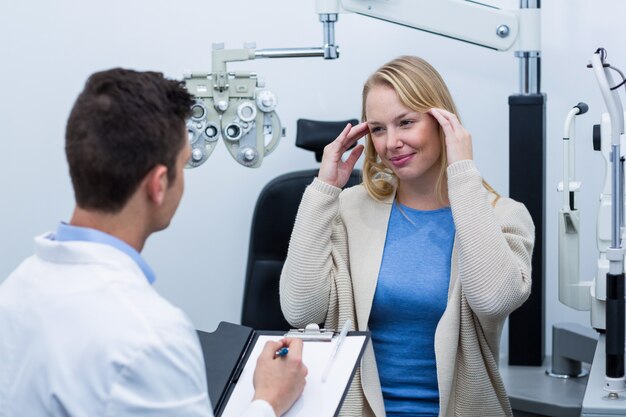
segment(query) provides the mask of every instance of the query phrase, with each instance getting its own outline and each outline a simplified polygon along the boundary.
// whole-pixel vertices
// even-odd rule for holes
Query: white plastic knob
[[[258,93],[256,99],[257,107],[264,112],[270,112],[274,110],[276,106],[277,102],[275,95],[271,91],[267,90],[263,90]]]
[[[240,120],[246,122],[250,122],[255,119],[257,113],[256,108],[253,102],[245,101],[239,105],[237,110],[237,114]]]
[[[197,148],[192,151],[192,159],[195,161],[199,161],[202,159],[203,155],[201,150]]]
[[[242,156],[245,161],[249,162],[254,160],[255,158],[255,152],[250,148],[246,149],[245,149]]]
[[[221,111],[223,112],[224,111],[228,108],[228,102],[225,100],[220,100],[220,101],[216,103],[216,108]]]

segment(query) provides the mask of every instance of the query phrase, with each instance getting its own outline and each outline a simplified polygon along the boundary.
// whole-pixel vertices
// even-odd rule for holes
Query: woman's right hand
[[[343,188],[347,182],[357,161],[365,148],[362,144],[358,144],[351,152],[348,158],[344,162],[341,157],[351,146],[368,133],[367,121],[353,127],[349,123],[334,141],[325,146],[318,177],[321,181],[339,188]]]

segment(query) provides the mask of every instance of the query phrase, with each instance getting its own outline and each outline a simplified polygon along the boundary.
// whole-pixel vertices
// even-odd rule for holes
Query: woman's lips
[[[401,167],[407,164],[414,155],[415,154],[409,154],[405,155],[402,155],[391,158],[390,157],[390,162],[396,167]]]

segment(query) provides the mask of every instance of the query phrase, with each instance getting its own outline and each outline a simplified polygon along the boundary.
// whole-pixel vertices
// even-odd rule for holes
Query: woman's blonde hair
[[[413,56],[401,56],[385,64],[372,74],[364,84],[362,96],[362,120],[367,122],[366,111],[366,100],[369,93],[374,87],[383,85],[390,87],[397,93],[402,104],[413,111],[424,113],[433,108],[440,108],[450,111],[458,116],[457,110],[448,88],[439,73],[427,62],[421,58]],[[381,201],[390,196],[394,191],[397,185],[397,179],[391,170],[384,166],[375,150],[370,134],[366,135],[365,158],[363,169],[363,183],[369,194],[375,199]],[[440,169],[436,184],[436,196],[442,204],[446,198],[447,176],[447,154],[443,129],[439,126],[439,138],[441,150],[439,159]],[[493,189],[483,181],[486,188],[497,195]]]

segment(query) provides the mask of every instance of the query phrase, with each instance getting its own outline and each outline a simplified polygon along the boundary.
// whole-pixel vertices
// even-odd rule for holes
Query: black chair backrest
[[[264,187],[258,198],[252,220],[244,293],[241,324],[259,330],[287,330],[291,327],[285,319],[280,308],[279,291],[279,281],[282,268],[287,255],[288,246],[298,208],[305,189],[317,175],[318,169],[313,169],[284,174],[274,179]],[[356,120],[341,122],[317,122],[299,119],[296,146],[314,151],[321,156],[324,146],[334,140],[348,122],[356,124]],[[355,169],[346,185],[348,187],[361,183],[361,172]]]

